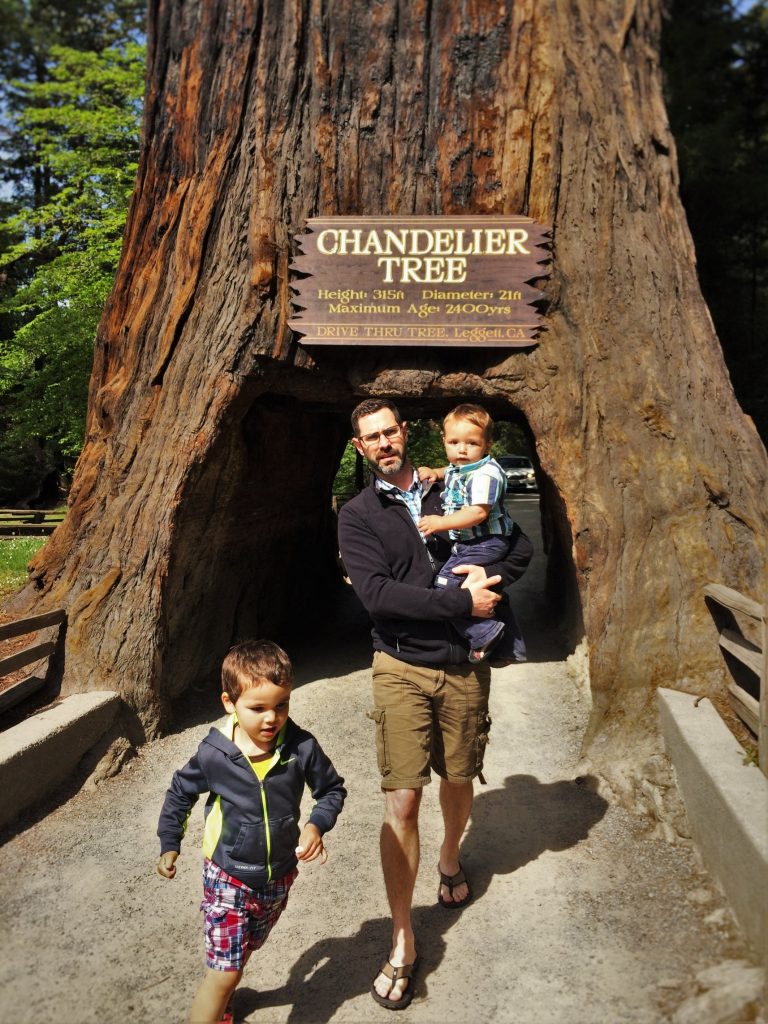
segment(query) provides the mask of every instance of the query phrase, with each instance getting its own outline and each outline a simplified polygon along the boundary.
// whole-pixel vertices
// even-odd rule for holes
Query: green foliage
[[[416,419],[409,421],[408,451],[411,462],[415,466],[440,467],[446,465],[446,457],[442,439],[442,424],[440,420],[427,419],[423,420]]]
[[[356,460],[357,454],[351,441],[345,447],[332,488],[332,493],[339,497],[348,497],[356,493]]]
[[[768,0],[759,0],[745,10],[744,5],[717,0],[670,0],[662,47],[667,107],[679,157],[682,198],[696,247],[699,281],[711,312],[739,400],[764,437],[768,439],[768,367],[762,350],[768,327],[768,191],[764,174],[768,155]]]
[[[0,342],[0,416],[6,427],[5,443],[19,447],[32,438],[41,438],[63,464],[72,463],[81,448],[94,335],[103,304],[110,291],[121,248],[123,230],[136,172],[145,57],[143,47],[130,43],[122,49],[86,52],[60,47],[51,47],[49,77],[45,82],[16,82],[17,96],[27,100],[14,116],[14,128],[45,170],[46,196],[28,190],[0,226],[6,246],[0,264],[9,277],[0,300],[6,331]]]
[[[27,580],[26,567],[33,556],[45,542],[45,537],[0,538],[0,595],[10,593],[22,586]]]

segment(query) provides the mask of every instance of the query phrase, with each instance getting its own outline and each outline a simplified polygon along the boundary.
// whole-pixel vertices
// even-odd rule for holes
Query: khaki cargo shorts
[[[382,789],[408,789],[419,788],[431,782],[431,770],[451,782],[465,784],[481,772],[491,722],[488,712],[490,685],[490,669],[487,664],[432,667],[407,664],[383,652],[375,651],[373,662],[373,695],[375,708],[367,714],[376,724],[377,761],[382,778]]]

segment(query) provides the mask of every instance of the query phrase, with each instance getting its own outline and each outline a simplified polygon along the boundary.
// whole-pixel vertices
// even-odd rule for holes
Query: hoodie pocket
[[[262,867],[266,865],[266,842],[264,824],[245,824],[241,825],[230,854],[233,860],[247,864]]]

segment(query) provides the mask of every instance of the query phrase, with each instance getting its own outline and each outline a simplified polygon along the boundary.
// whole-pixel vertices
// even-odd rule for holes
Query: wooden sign
[[[528,347],[534,344],[542,318],[534,303],[544,297],[530,282],[547,274],[549,229],[524,216],[420,217],[341,217],[310,218],[307,233],[296,237],[304,252],[292,261],[295,315],[288,325],[302,335],[301,344],[454,346],[473,347]]]

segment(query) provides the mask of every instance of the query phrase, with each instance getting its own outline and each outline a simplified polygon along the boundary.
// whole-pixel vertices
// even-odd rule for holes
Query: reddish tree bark
[[[438,412],[461,398],[477,398],[499,415],[526,417],[546,481],[543,499],[555,554],[549,574],[571,597],[570,618],[586,636],[595,709],[584,751],[627,798],[655,744],[653,694],[659,684],[708,693],[723,685],[720,657],[701,587],[719,580],[762,600],[765,581],[766,451],[735,399],[696,276],[695,257],[678,193],[677,168],[659,83],[659,0],[572,0],[445,3],[347,0],[269,3],[252,0],[150,0],[149,65],[143,153],[117,281],[98,330],[85,449],[77,468],[67,520],[39,555],[16,606],[67,607],[69,618],[63,689],[116,688],[137,712],[150,735],[167,722],[168,701],[198,679],[210,677],[233,637],[278,629],[302,597],[312,598],[330,575],[334,544],[329,492],[352,406],[365,394],[395,394],[411,411]],[[303,349],[287,327],[292,240],[310,215],[521,213],[554,227],[546,333],[532,350]]]

